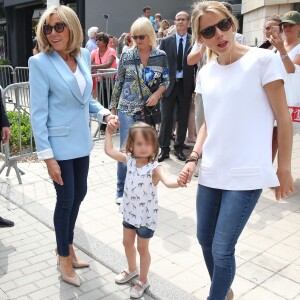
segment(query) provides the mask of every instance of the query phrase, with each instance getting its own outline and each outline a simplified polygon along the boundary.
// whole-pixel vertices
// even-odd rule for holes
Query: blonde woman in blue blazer
[[[37,30],[37,38],[41,53],[29,59],[31,102],[31,121],[39,159],[46,162],[49,174],[53,181],[57,195],[57,200],[54,215],[54,222],[57,245],[58,262],[63,279],[68,283],[79,286],[80,280],[73,268],[78,267],[89,267],[88,263],[78,259],[73,248],[74,229],[80,205],[87,192],[87,180],[89,165],[89,155],[92,149],[92,140],[89,125],[89,114],[93,113],[100,121],[108,123],[108,128],[114,130],[119,120],[91,97],[92,89],[92,81],[90,69],[90,54],[88,50],[81,48],[83,37],[81,26],[76,14],[68,7],[62,5],[46,10],[40,19]]]

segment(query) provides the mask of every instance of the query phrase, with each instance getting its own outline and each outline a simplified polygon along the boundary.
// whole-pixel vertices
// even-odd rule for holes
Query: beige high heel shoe
[[[73,268],[82,268],[89,267],[90,265],[89,263],[83,260],[77,259],[75,261],[74,257],[72,256],[72,252],[74,252],[73,256],[76,253],[73,251],[75,250],[71,249],[71,245],[70,247],[70,255]],[[57,252],[57,247],[55,250],[56,255],[58,255]]]
[[[89,267],[90,265],[89,263],[83,260],[78,259],[76,256],[74,249],[72,245],[69,245],[70,254],[73,268],[82,268]]]
[[[226,300],[233,300],[234,298],[234,294],[232,289],[231,288],[227,296]]]
[[[80,285],[80,279],[76,272],[73,269],[74,273],[72,274],[70,274],[65,271],[67,265],[71,265],[72,264],[70,255],[67,257],[59,256],[56,250],[57,260],[57,264],[58,270],[59,270],[64,281],[72,285],[79,287]]]

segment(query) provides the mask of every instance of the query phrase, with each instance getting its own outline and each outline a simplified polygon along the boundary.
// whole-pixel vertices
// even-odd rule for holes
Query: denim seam
[[[234,235],[230,244],[230,251],[229,249],[230,253],[233,247],[233,240],[236,238],[237,234],[238,231],[241,226],[242,222],[244,219],[247,211],[249,207],[251,202],[252,202],[254,194],[255,194],[255,190],[253,190],[250,197],[249,198],[247,203],[244,207],[243,213],[241,219],[240,217],[240,222],[236,228],[235,234]],[[230,261],[231,282],[233,282],[233,269],[232,264]],[[227,295],[230,289],[231,285],[226,289],[228,290]],[[237,245],[237,240],[236,243]],[[235,258],[235,253],[234,256]]]

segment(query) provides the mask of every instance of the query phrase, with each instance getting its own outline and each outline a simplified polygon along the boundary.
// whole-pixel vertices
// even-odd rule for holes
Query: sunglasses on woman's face
[[[145,39],[146,35],[139,35],[135,36],[132,36],[133,39],[136,40],[138,39],[143,40]]]
[[[198,32],[198,34],[203,36],[203,38],[208,39],[210,39],[214,37],[216,32],[216,27],[220,29],[220,30],[224,32],[229,30],[231,28],[232,24],[233,23],[231,18],[227,18],[227,19],[222,20],[218,23],[214,25],[208,27]]]
[[[48,35],[52,33],[53,27],[57,33],[60,33],[64,31],[66,24],[64,23],[57,23],[53,26],[49,25],[45,25],[43,26],[43,30],[44,34]]]

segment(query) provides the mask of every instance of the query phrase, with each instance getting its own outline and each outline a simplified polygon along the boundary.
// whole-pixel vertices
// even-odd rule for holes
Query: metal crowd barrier
[[[9,176],[12,167],[15,171],[20,185],[22,182],[21,176],[25,173],[18,168],[18,161],[23,158],[27,158],[36,155],[30,121],[30,95],[29,82],[21,82],[7,85],[2,90],[2,97],[4,106],[7,112],[16,112],[14,118],[14,122],[17,122],[17,131],[12,132],[12,135],[17,136],[16,149],[12,149],[10,143],[1,146],[0,157],[3,158],[4,162],[0,168],[0,175],[7,167],[6,176]],[[97,70],[97,73],[93,74],[92,76],[96,83],[95,86],[95,99],[101,103],[104,107],[108,108],[111,100],[111,96],[115,80],[118,71],[114,69],[107,69],[105,70]],[[100,128],[101,124],[95,117],[90,117],[91,125],[91,133],[92,131],[94,141],[102,139]],[[17,68],[16,73],[19,80],[25,80],[28,69],[26,68]],[[25,147],[24,142],[25,137],[23,132],[24,124],[22,124],[22,119],[28,115],[27,123],[26,136],[29,132],[29,143],[27,139],[26,145]],[[5,68],[5,72],[11,73],[15,69],[8,67],[10,68]]]
[[[15,70],[15,83],[26,82],[30,81],[29,80],[29,68],[27,67],[15,67],[14,72]]]
[[[2,94],[4,107],[8,111],[16,112],[16,118],[15,122],[18,122],[17,131],[12,132],[12,134],[17,135],[18,140],[16,144],[16,149],[11,149],[10,145],[11,144],[7,143],[1,147],[1,151],[0,155],[4,160],[4,162],[0,169],[0,175],[6,167],[7,169],[6,176],[9,176],[12,167],[15,171],[18,179],[19,184],[22,184],[21,174],[22,176],[24,172],[18,168],[18,162],[21,158],[30,157],[35,155],[33,138],[30,121],[29,114],[30,97],[29,88],[29,82],[24,82],[22,83],[15,83],[8,86],[3,90]],[[26,130],[27,135],[29,131],[29,142],[26,147],[24,144],[24,137],[23,130]],[[27,116],[28,114],[28,120],[26,117],[26,124],[23,124],[23,118]],[[13,154],[10,152],[13,151]]]
[[[13,68],[12,66],[8,65],[0,65],[0,86],[2,86],[2,88],[6,88],[9,85],[14,83],[27,82],[29,81],[29,68],[27,67],[17,67]]]
[[[98,69],[92,76],[94,83],[93,97],[106,108],[108,108],[110,104],[111,100],[112,91],[114,86],[115,80],[117,73],[117,69]],[[97,126],[93,135],[93,139],[94,141],[98,140],[103,139],[103,135],[101,135],[101,124],[96,118],[92,117],[90,118],[91,124],[91,128],[93,132],[95,124]]]
[[[9,85],[15,83],[15,71],[13,67],[9,65],[0,65],[0,85],[2,88],[6,88]]]

